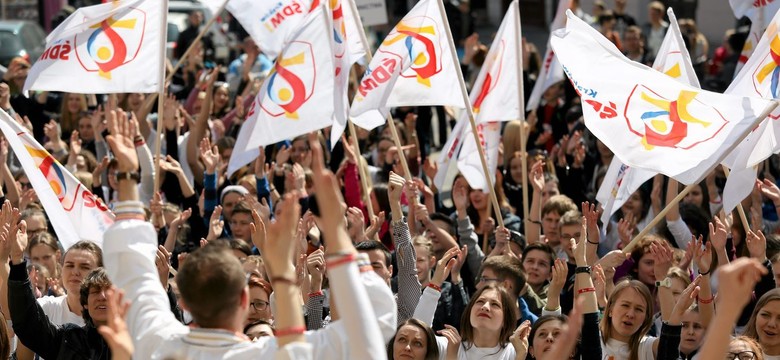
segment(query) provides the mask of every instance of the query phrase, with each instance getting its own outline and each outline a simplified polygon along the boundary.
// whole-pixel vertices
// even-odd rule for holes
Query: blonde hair
[[[653,298],[648,288],[642,282],[635,280],[623,280],[616,285],[608,300],[604,315],[599,325],[602,336],[602,343],[606,343],[613,335],[612,319],[611,312],[615,305],[620,294],[625,290],[632,289],[638,293],[645,301],[645,317],[640,327],[635,333],[630,336],[628,343],[630,351],[629,360],[638,360],[638,352],[641,339],[648,333],[653,322]]]

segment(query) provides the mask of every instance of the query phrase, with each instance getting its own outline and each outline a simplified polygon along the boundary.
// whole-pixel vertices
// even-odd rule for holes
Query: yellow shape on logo
[[[665,72],[665,74],[673,78],[678,78],[681,76],[681,72],[679,63],[675,63],[675,65],[673,66]]]

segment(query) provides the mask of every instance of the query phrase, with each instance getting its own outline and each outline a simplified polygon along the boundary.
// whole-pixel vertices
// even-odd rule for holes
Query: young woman
[[[270,303],[270,297],[273,291],[271,284],[255,275],[250,275],[248,282],[249,288],[250,304],[249,311],[247,314],[246,325],[261,320],[270,322],[273,318]]]
[[[78,122],[81,116],[81,113],[87,111],[88,107],[86,94],[65,93],[63,97],[60,115],[60,120],[61,132],[63,139],[69,138],[73,130],[78,130]]]
[[[519,232],[521,223],[520,218],[511,213],[509,204],[504,196],[499,182],[495,187],[498,202],[501,208],[497,211],[490,206],[490,213],[488,204],[490,200],[489,196],[479,189],[472,189],[464,177],[458,174],[453,183],[452,200],[457,211],[451,216],[459,223],[459,232],[460,236],[464,236],[461,227],[461,220],[469,220],[473,226],[473,230],[477,235],[481,239],[484,234],[488,236],[490,243],[494,243],[494,231],[497,226],[496,217],[498,213],[503,219],[505,227],[510,230]]]
[[[780,336],[777,334],[780,333],[780,289],[775,289],[766,293],[759,299],[745,328],[743,335],[749,338],[756,340],[761,346],[765,360],[776,360],[780,359]],[[772,272],[769,272],[770,277]]]
[[[435,346],[436,338],[433,330],[422,321],[412,318],[399,325],[395,334],[390,340],[387,346],[387,352],[388,360],[408,359],[417,360],[434,360],[439,359],[439,348]]]
[[[516,301],[504,289],[493,284],[489,284],[479,290],[473,295],[462,316],[460,334],[451,326],[439,332],[442,336],[437,336],[436,339],[440,355],[439,359],[451,359],[456,358],[460,360],[472,359],[495,360],[508,360],[525,357],[525,349],[517,348],[515,344],[510,345],[510,338],[513,334],[518,317],[518,312],[514,304]]]
[[[61,269],[60,265],[61,257],[61,252],[58,246],[57,241],[49,232],[40,232],[39,233],[32,235],[28,246],[30,259],[32,262],[40,264],[47,268],[52,278],[56,279],[56,284],[59,289],[62,285],[60,275]]]

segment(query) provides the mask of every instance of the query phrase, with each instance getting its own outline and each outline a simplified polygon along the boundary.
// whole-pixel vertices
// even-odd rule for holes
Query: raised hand
[[[214,174],[220,162],[220,155],[218,149],[216,145],[212,146],[208,137],[204,137],[199,144],[201,161],[203,162],[207,174]]]
[[[633,214],[627,213],[624,218],[620,219],[618,223],[618,232],[619,238],[624,247],[631,241],[636,227],[636,223]]]
[[[224,229],[224,222],[221,218],[222,210],[222,205],[217,205],[214,209],[212,213],[211,217],[209,221],[209,229],[208,234],[206,239],[210,241],[216,240],[221,236]]]
[[[552,279],[549,286],[548,291],[549,296],[559,296],[566,282],[568,273],[568,269],[565,261],[561,259],[556,259],[553,266],[552,271]]]
[[[449,325],[445,324],[445,329],[437,331],[437,333],[442,336],[446,338],[448,342],[446,359],[457,359],[460,346],[461,342],[461,338],[457,329]]]
[[[718,268],[718,275],[719,287],[722,289],[728,289],[728,296],[718,296],[718,304],[717,309],[732,309],[738,313],[742,310],[753,297],[753,290],[755,286],[761,278],[768,271],[757,259],[741,257],[731,263]]]
[[[130,306],[130,302],[124,302],[124,294],[122,290],[113,287],[106,292],[107,301],[108,319],[108,324],[99,326],[98,331],[104,338],[108,344],[111,351],[112,359],[117,360],[130,360],[134,351],[133,342],[125,320]]]
[[[136,132],[135,126],[127,119],[127,115],[123,111],[118,112],[110,111],[108,118],[108,126],[110,134],[106,139],[117,161],[117,168],[119,172],[133,172],[137,170],[139,165],[138,159],[133,140]]]
[[[403,191],[405,183],[405,179],[399,175],[393,172],[390,172],[388,184],[388,193],[391,203],[395,203],[400,204],[401,199],[401,195]]]
[[[750,254],[750,256],[762,262],[766,261],[766,239],[762,231],[758,230],[757,232],[749,231],[747,233],[746,240],[746,244]]]
[[[539,160],[532,165],[529,176],[529,181],[534,191],[542,192],[545,184],[543,166],[543,161]]]
[[[703,245],[703,239],[701,236],[697,239],[695,239],[695,243],[690,244],[693,248],[693,258],[699,270],[699,274],[706,274],[710,273],[713,260],[714,256],[712,249],[712,240]]]
[[[673,252],[670,245],[665,241],[659,243],[657,242],[650,245],[650,252],[654,259],[654,273],[656,279],[661,280],[667,276],[668,272],[672,265],[673,256]]]
[[[760,189],[763,196],[772,201],[775,206],[780,206],[780,188],[775,184],[771,181],[767,179],[762,180],[764,181],[756,180],[756,184]]]
[[[366,239],[365,234],[365,221],[363,213],[359,208],[355,207],[348,208],[346,213],[349,232],[350,236],[353,241],[358,242],[362,241]]]
[[[449,276],[452,269],[455,265],[457,260],[453,258],[460,255],[461,251],[457,248],[450,248],[445,254],[437,263],[437,266],[433,276],[431,279],[431,283],[439,287],[440,287],[448,276]]]
[[[20,264],[24,259],[24,252],[27,247],[28,242],[27,233],[27,226],[25,221],[21,220],[18,224],[14,225],[10,230],[9,234],[10,250],[10,259],[13,264]]]
[[[452,284],[456,285],[460,283],[461,278],[460,273],[467,259],[468,255],[468,247],[464,245],[460,250],[460,254],[457,255],[456,260],[451,270],[451,280]]]
[[[682,293],[675,304],[673,311],[669,319],[669,323],[673,325],[677,325],[681,324],[681,320],[683,315],[697,299],[700,289],[699,285],[703,278],[699,275],[694,280]]]
[[[365,234],[368,239],[379,240],[377,236],[382,227],[384,223],[386,218],[385,212],[381,211],[378,216],[372,216],[371,223],[367,229]]]
[[[725,249],[728,235],[729,234],[727,226],[717,217],[713,217],[713,222],[709,223],[709,227],[710,231],[709,235],[709,239],[712,245],[712,250],[717,251],[720,249]]]
[[[250,226],[250,231],[253,245],[259,250],[260,250],[261,254],[265,254],[263,247],[266,241],[266,230],[265,223],[256,209],[252,211],[253,222]]]
[[[510,337],[510,341],[515,349],[516,354],[516,358],[525,359],[529,348],[529,342],[528,338],[531,330],[531,324],[529,320],[525,320],[520,326],[519,325]]]
[[[469,203],[468,191],[465,185],[456,185],[452,190],[452,200],[457,210],[461,211],[465,211],[468,207]]]
[[[280,205],[281,210],[275,222],[266,225],[267,235],[265,241],[261,244],[264,251],[263,258],[267,265],[268,274],[274,277],[282,277],[286,279],[296,279],[295,268],[291,260],[295,255],[296,244],[294,240],[296,234],[298,219],[300,212],[300,206],[297,193],[293,192],[285,195],[282,199]]]

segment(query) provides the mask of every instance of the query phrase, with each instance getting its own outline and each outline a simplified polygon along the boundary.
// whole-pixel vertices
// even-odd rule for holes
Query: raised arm
[[[198,147],[201,140],[205,136],[211,109],[211,104],[213,92],[213,85],[216,80],[219,69],[217,66],[209,75],[206,91],[206,97],[203,102],[200,114],[190,130],[190,135],[187,140],[186,149],[188,163],[194,176],[196,183],[201,183],[203,179],[203,167],[198,160]]]
[[[390,178],[388,184],[388,194],[390,202],[392,220],[391,224],[395,243],[398,265],[398,322],[400,323],[412,317],[420,297],[421,291],[421,286],[417,277],[416,260],[416,254],[414,248],[411,243],[411,237],[408,225],[401,209],[401,196],[405,185],[410,185],[405,182],[404,178],[390,171]]]
[[[313,175],[317,199],[322,204],[332,204],[338,211],[327,211],[320,214],[324,238],[329,239],[326,254],[327,268],[336,306],[340,312],[349,345],[349,357],[357,359],[386,359],[385,340],[376,319],[384,319],[384,315],[377,306],[372,306],[365,287],[361,285],[357,267],[354,261],[357,253],[348,235],[344,214],[345,208],[337,180],[331,172],[326,169],[321,146],[315,135],[310,135],[309,140],[313,154]],[[393,300],[386,299],[389,289],[384,289],[371,295],[379,300]]]
[[[150,358],[153,350],[160,347],[172,333],[185,333],[189,330],[177,321],[170,309],[168,298],[161,285],[155,263],[157,248],[157,236],[151,224],[142,220],[144,212],[142,204],[139,200],[137,181],[129,177],[120,180],[118,185],[117,222],[105,232],[103,247],[106,269],[115,286],[124,290],[133,303],[129,309],[127,325],[136,342],[145,344],[144,348],[138,348],[135,355],[139,358]],[[111,112],[109,119],[110,134],[107,139],[117,160],[118,171],[130,173],[138,171],[138,160],[133,141],[135,130],[123,112],[117,113]]]
[[[539,242],[541,238],[541,210],[542,206],[541,201],[542,191],[544,187],[543,161],[537,161],[532,167],[528,175],[530,184],[533,190],[532,195],[532,200],[529,215],[529,219],[526,219],[525,224],[525,228],[527,244],[533,244]]]

